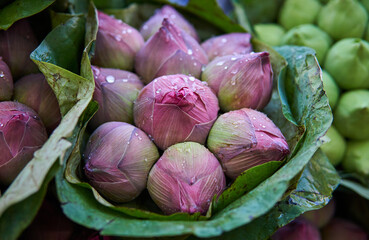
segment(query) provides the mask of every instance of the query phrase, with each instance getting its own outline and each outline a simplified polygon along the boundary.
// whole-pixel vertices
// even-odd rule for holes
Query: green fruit
[[[328,34],[314,25],[310,24],[304,24],[293,28],[286,33],[282,39],[282,45],[291,45],[306,46],[312,48],[316,51],[316,56],[319,62],[323,63],[326,54],[329,48],[332,43],[332,41]]]
[[[369,140],[365,140],[367,141],[349,141],[347,144],[347,150],[342,164],[344,169],[349,172],[354,172],[365,176],[369,176]]]
[[[324,65],[325,70],[329,72],[339,86],[340,88],[349,90],[352,89],[365,88],[369,88],[369,43],[364,40],[356,38],[347,38],[349,39],[344,39],[334,44],[328,52],[325,60]]]
[[[335,127],[331,126],[324,137],[322,138],[323,144],[321,147],[321,149],[325,154],[328,158],[332,165],[337,166],[342,160],[344,156],[346,148],[346,144],[345,140],[341,135],[335,128]]]
[[[279,22],[284,28],[289,29],[296,26],[304,24],[314,23],[321,8],[321,3],[317,0],[286,0],[281,9],[279,17]]]
[[[327,5],[322,8],[318,16],[318,26],[329,34],[333,39],[337,40],[345,38],[361,38],[364,33],[366,24],[368,21],[368,15],[364,7],[356,0],[331,0]]]
[[[277,24],[256,24],[255,26],[254,24],[254,29],[257,35],[261,41],[266,43],[272,46],[277,46],[281,45],[281,40],[283,36],[285,33],[285,31],[283,27]]]
[[[322,76],[323,86],[327,96],[329,100],[329,103],[332,109],[334,109],[339,97],[340,93],[340,89],[337,84],[332,77],[327,71],[323,70],[322,72]]]
[[[342,95],[337,104],[334,114],[334,124],[338,131],[344,136],[351,139],[356,140],[369,140],[369,90],[354,90],[342,94]]]

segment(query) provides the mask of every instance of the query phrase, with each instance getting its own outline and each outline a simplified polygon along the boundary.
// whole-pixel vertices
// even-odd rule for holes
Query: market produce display
[[[331,234],[329,228],[335,229],[335,221],[326,220],[319,225],[332,226],[320,231],[308,220],[297,219],[294,225],[277,230],[302,214],[326,206],[342,179],[330,162],[365,179],[368,173],[362,157],[367,145],[365,136],[366,106],[362,104],[366,96],[367,42],[355,35],[365,36],[361,21],[367,21],[367,13],[360,3],[353,0],[349,8],[359,12],[351,34],[337,32],[321,14],[325,8],[342,10],[339,0],[331,0],[326,6],[318,1],[310,1],[302,5],[299,1],[285,0],[278,15],[281,25],[257,23],[257,19],[269,20],[251,13],[245,1],[232,1],[232,5],[213,0],[112,2],[83,0],[79,1],[24,1],[2,3],[0,26],[0,98],[5,105],[0,114],[4,149],[8,152],[0,162],[0,239],[13,239],[41,236],[37,231],[37,220],[28,228],[34,217],[42,220],[42,213],[49,203],[63,212],[61,229],[66,229],[66,238],[107,239],[118,237],[149,238],[173,237],[180,239],[206,237],[216,239],[285,239],[289,236]],[[271,3],[269,10],[277,11],[282,1]],[[330,128],[334,104],[335,129]],[[361,131],[349,130],[352,125],[361,127]],[[347,58],[340,57],[340,51],[346,51]],[[331,150],[342,145],[341,153]],[[351,73],[355,80],[344,80]],[[336,145],[330,138],[341,139]],[[349,127],[345,126],[349,121],[356,122]],[[318,149],[326,140],[330,143]],[[340,17],[330,13],[338,22]],[[15,105],[16,110],[6,108]]]

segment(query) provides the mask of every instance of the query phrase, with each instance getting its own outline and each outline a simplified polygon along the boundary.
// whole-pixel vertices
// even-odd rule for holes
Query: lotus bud
[[[344,39],[334,44],[328,52],[326,58],[324,65],[326,71],[328,71],[337,83],[340,88],[348,90],[352,89],[365,88],[369,88],[369,43],[364,40],[351,38],[349,39]]]
[[[155,14],[146,21],[141,28],[140,31],[144,39],[147,40],[159,30],[162,24],[162,21],[166,18],[171,20],[173,24],[185,31],[188,35],[192,36],[195,40],[199,41],[196,31],[192,25],[178,12],[172,7],[168,5],[165,5],[160,9],[155,12]]]
[[[332,219],[335,212],[335,204],[334,200],[331,200],[327,205],[320,209],[306,212],[302,215],[303,218],[307,220],[311,223],[318,228],[321,228],[328,224],[328,222]]]
[[[303,0],[305,1],[297,0],[286,0],[283,5],[280,11],[279,18],[279,22],[284,28],[289,29],[299,25],[306,24],[313,24],[315,21],[321,8],[321,3],[317,0]]]
[[[327,33],[320,29],[314,25],[310,24],[303,24],[305,25],[300,25],[293,28],[288,31],[284,36],[282,40],[282,45],[289,45],[306,46],[312,48],[316,51],[316,56],[319,62],[323,63],[326,54],[332,44],[332,40]]]
[[[4,101],[6,102],[0,102],[0,149],[1,154],[0,161],[0,183],[4,185],[10,184],[19,173],[33,157],[33,153],[41,147],[47,139],[47,134],[44,126],[37,113],[30,108],[20,103],[16,102]]]
[[[10,100],[13,94],[13,79],[10,70],[8,66],[2,59],[2,57],[0,57],[0,101],[5,101]]]
[[[285,33],[285,29],[281,26],[277,24],[273,24],[269,23],[271,24],[255,24],[254,27],[255,32],[260,40],[272,46],[277,46],[281,45],[281,41],[283,36]]]
[[[133,104],[143,86],[143,84],[138,77],[138,76],[133,73],[127,71],[116,69],[99,68],[99,67],[92,66],[95,82],[95,89],[93,99],[99,103],[99,109],[90,122],[92,127],[96,128],[103,123],[111,121],[119,121],[133,124]]]
[[[342,161],[345,154],[346,148],[346,142],[342,135],[338,132],[334,126],[332,125],[328,130],[326,134],[322,139],[323,143],[321,147],[320,146],[321,149],[325,154],[328,158],[332,165],[336,166],[340,164]]]
[[[8,30],[4,31],[0,30],[0,55],[3,59],[8,65],[11,71],[13,78],[17,79],[22,76],[32,73],[38,72],[37,66],[31,61],[30,56],[31,52],[38,46],[38,42],[29,22],[25,18],[13,24]]]
[[[217,57],[229,55],[246,54],[252,52],[252,46],[250,41],[252,36],[248,33],[229,33],[231,34],[226,34],[214,37],[211,38],[201,44],[201,48],[202,47],[206,53],[210,61]]]
[[[132,70],[133,68],[136,54],[140,48],[144,45],[144,41],[140,33],[134,28],[119,20],[98,11],[98,32],[96,38],[95,54],[92,59],[93,64],[101,67],[112,68],[117,68],[125,70]]]
[[[229,112],[222,115],[215,122],[208,136],[207,145],[210,151],[213,152],[220,161],[227,176],[233,179],[237,178],[241,173],[250,168],[270,161],[282,161],[289,152],[289,148],[285,138],[278,128],[265,114],[255,110],[244,108],[239,110]]]
[[[37,112],[45,126],[48,132],[51,133],[59,124],[61,119],[61,115],[59,105],[55,95],[53,91],[49,85],[43,74],[40,73],[36,74],[31,74],[23,77],[16,82],[14,86],[14,100],[24,104],[30,107]]]
[[[322,78],[324,91],[325,91],[328,98],[330,107],[333,109],[334,109],[339,98],[340,93],[340,89],[335,81],[332,77],[327,71],[323,70],[322,73]]]
[[[89,182],[101,195],[114,202],[122,203],[130,201],[135,198],[145,189],[148,175],[151,168],[154,163],[159,157],[158,150],[146,134],[139,129],[127,123],[119,122],[109,122],[103,124],[94,131],[88,142],[84,153],[85,161],[84,171]]]
[[[156,79],[142,89],[134,105],[134,117],[135,125],[151,136],[158,147],[164,150],[170,146],[177,143],[187,141],[197,142],[204,144],[211,127],[216,119],[219,108],[217,98],[211,89],[195,78],[180,74],[176,75],[163,76]]]
[[[332,0],[322,8],[318,16],[317,22],[319,27],[326,32],[335,40],[339,40],[345,38],[360,38],[363,36],[368,19],[368,15],[364,7],[356,0]]]
[[[260,110],[266,106],[270,99],[272,91],[273,79],[273,73],[269,58],[269,53],[265,52],[261,52],[244,55],[239,55],[218,57],[209,63],[202,74],[202,80],[207,82],[217,95],[219,100],[219,104],[222,111],[226,112],[232,110],[244,108],[251,108]]]
[[[327,226],[322,229],[322,239],[325,240],[345,240],[349,239],[362,240],[367,240],[368,236],[363,229],[362,229],[357,225],[350,221],[344,219],[338,218],[334,218]]]
[[[219,196],[225,188],[226,180],[220,164],[213,154],[203,146],[197,143],[190,142],[176,144],[170,147],[165,151],[161,157],[153,167],[150,172],[148,180],[147,188],[151,197],[165,214],[172,214],[178,212],[186,212],[192,214],[196,212],[203,214],[207,212],[211,201],[215,195]]]
[[[349,172],[357,173],[366,177],[369,177],[369,140],[364,140],[366,141],[348,141],[347,144],[347,149],[342,163],[343,169]]]
[[[321,240],[321,238],[319,230],[313,225],[309,222],[305,220],[300,218],[301,219],[297,219],[283,227],[279,229],[271,236],[271,240]]]
[[[345,137],[355,140],[369,140],[369,124],[368,126],[369,118],[369,90],[363,90],[355,90],[346,92],[342,95],[337,104],[334,114],[334,124],[338,131]]]
[[[146,84],[153,80],[153,79],[164,75],[177,74],[179,73],[191,75],[199,79],[203,65],[207,65],[208,61],[206,54],[200,46],[197,41],[181,29],[172,24],[171,21],[165,18],[162,23],[162,27],[149,39],[137,54],[135,64],[136,73],[141,76]]]

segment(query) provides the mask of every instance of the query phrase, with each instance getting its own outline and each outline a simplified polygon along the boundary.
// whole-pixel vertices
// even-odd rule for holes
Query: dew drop
[[[158,95],[161,91],[161,90],[160,87],[156,92]]]
[[[232,56],[231,61],[233,61],[237,60],[237,57],[233,57]]]
[[[0,127],[3,127],[5,125],[2,123],[1,122]]]
[[[128,29],[127,31],[128,33],[132,33],[132,29]]]
[[[225,66],[224,69],[227,70],[228,68],[228,66]]]
[[[262,128],[266,128],[265,124],[264,126],[263,124]]]
[[[122,34],[126,34],[128,32],[124,29],[122,32]]]
[[[115,79],[115,77],[111,75],[107,75],[109,76],[106,76],[106,81],[109,83],[114,83]]]
[[[143,161],[148,162],[148,159],[146,158],[143,159],[145,160]]]
[[[118,42],[121,41],[121,37],[118,35],[113,35],[116,41],[117,39]]]
[[[197,66],[197,63],[195,62],[192,64],[195,66]]]
[[[128,82],[128,79],[122,79],[123,82]]]
[[[231,73],[231,74],[235,74],[239,71],[235,69],[236,70],[232,70]]]
[[[189,77],[190,82],[191,81],[195,81],[195,78],[191,76],[192,77]]]
[[[256,117],[252,117],[253,120],[256,120]]]
[[[183,58],[179,58],[180,61],[183,61]]]
[[[221,41],[222,43],[226,43],[227,41],[227,39],[226,38],[222,38]]]
[[[224,61],[221,61],[216,64],[218,66],[222,66],[224,63]]]
[[[6,75],[3,74],[5,73],[1,71],[0,73],[0,77],[2,78]]]
[[[188,49],[187,53],[190,55],[194,54],[193,53],[192,49]]]

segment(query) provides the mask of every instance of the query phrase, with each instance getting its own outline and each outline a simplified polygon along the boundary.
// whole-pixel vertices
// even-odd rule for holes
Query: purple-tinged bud
[[[213,154],[200,144],[192,142],[175,144],[167,149],[151,170],[149,175],[147,187],[151,197],[154,201],[161,209],[166,214],[170,214],[178,212],[186,212],[191,214],[198,212],[205,214],[209,207],[211,201],[215,194],[219,196],[225,188],[226,180],[220,164]]]
[[[32,158],[35,151],[42,147],[42,146],[47,139],[47,134],[44,126],[42,122],[35,111],[20,103],[7,101],[5,102],[0,102],[0,150],[1,154],[0,161],[0,183],[6,185],[10,184],[19,173]]]
[[[140,48],[144,45],[144,41],[140,33],[134,28],[119,20],[98,11],[98,31],[96,39],[95,54],[92,59],[93,64],[101,67],[112,68],[117,68],[125,70],[132,70],[133,68],[136,54]]]
[[[282,161],[289,152],[289,148],[285,138],[279,129],[265,114],[255,110],[245,108],[226,113],[220,116],[215,122],[208,136],[207,145],[210,151],[214,153],[220,161],[227,176],[233,179],[237,178],[242,172],[252,167],[271,161]]]
[[[218,57],[209,63],[202,74],[202,80],[207,82],[217,95],[219,100],[219,104],[222,111],[226,112],[231,110],[235,110],[243,108],[250,108],[260,110],[264,108],[271,98],[273,83],[273,73],[269,58],[269,53],[265,52],[260,52],[243,55],[239,55]]]
[[[61,119],[61,115],[59,105],[56,97],[53,91],[49,85],[43,74],[40,73],[36,74],[31,74],[23,77],[16,82],[14,86],[14,100],[15,100],[28,106],[37,112],[45,126],[48,132],[51,133],[59,124]]]
[[[115,202],[128,202],[135,198],[145,189],[148,175],[152,166],[159,157],[157,148],[147,135],[139,129],[127,123],[119,122],[108,122],[97,128],[91,136],[87,144],[84,155],[86,163],[84,169],[90,184],[101,194],[108,199]]]
[[[332,218],[335,212],[335,203],[332,198],[332,200],[327,205],[320,209],[306,212],[302,215],[302,217],[310,222],[315,226],[318,228],[321,228],[325,226]]]
[[[136,73],[141,76],[146,84],[156,78],[164,75],[177,74],[184,74],[191,75],[197,78],[201,76],[202,67],[208,63],[208,59],[206,54],[196,40],[181,29],[171,23],[171,21],[165,18],[162,23],[162,27],[149,39],[137,54],[135,64]]]
[[[362,240],[367,240],[368,236],[363,229],[362,229],[357,225],[350,221],[343,219],[338,218],[334,218],[329,224],[322,229],[322,239],[325,240],[345,240],[349,239]]]
[[[11,99],[13,94],[13,80],[12,75],[8,66],[2,59],[2,57],[0,57],[0,101],[6,101]]]
[[[180,142],[189,141],[205,143],[206,139],[211,127],[216,119],[219,110],[218,101],[211,89],[195,78],[180,74],[176,75],[163,76],[156,79],[142,89],[134,105],[134,117],[135,125],[151,136],[158,147],[164,150],[172,145]]]
[[[198,41],[199,41],[199,39],[195,29],[183,16],[172,7],[168,5],[166,5],[159,9],[157,10],[154,15],[147,20],[143,25],[140,30],[141,33],[144,39],[147,40],[159,30],[162,24],[163,19],[166,18],[170,19],[175,25],[183,30],[188,34]]]
[[[313,225],[309,222],[305,220],[301,219],[296,219],[294,221],[279,229],[271,236],[271,240],[320,240],[321,238],[319,230]]]
[[[7,31],[0,30],[0,56],[2,56],[4,61],[7,63],[12,73],[13,78],[17,79],[22,76],[32,73],[37,73],[38,69],[36,65],[31,61],[30,56],[31,52],[38,46],[38,42],[29,22],[24,19],[14,23]]]
[[[144,86],[138,77],[138,76],[133,73],[127,71],[116,69],[99,68],[94,66],[92,66],[95,82],[95,89],[93,99],[99,103],[99,109],[90,122],[93,128],[96,128],[100,125],[106,122],[113,121],[127,122],[133,124],[133,104],[137,97],[140,91]]]
[[[252,51],[252,46],[250,40],[252,36],[248,33],[229,33],[231,34],[226,34],[214,37],[207,40],[201,44],[201,48],[202,47],[206,53],[210,61],[217,57],[229,55],[235,55],[251,53]]]

